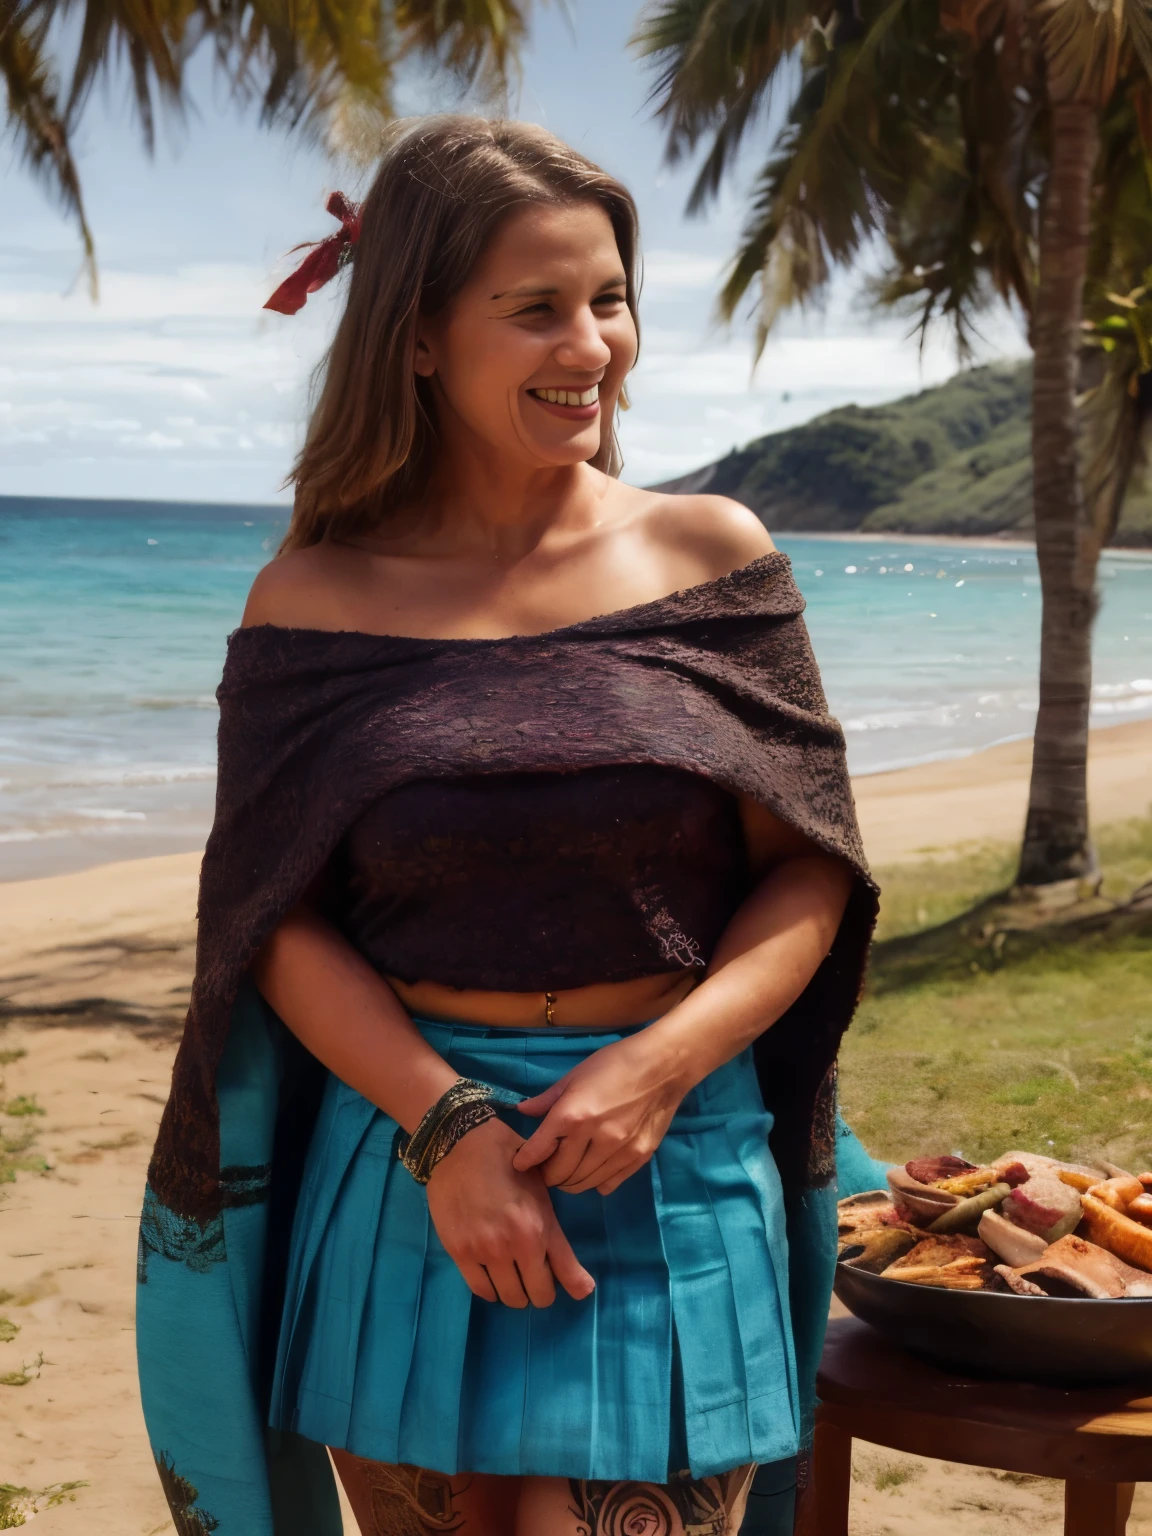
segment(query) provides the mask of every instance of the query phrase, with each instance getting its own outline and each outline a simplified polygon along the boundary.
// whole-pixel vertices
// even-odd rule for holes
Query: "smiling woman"
[[[349,299],[325,367],[323,386],[295,472],[296,512],[286,548],[315,543],[321,534],[378,529],[382,520],[424,494],[442,440],[444,401],[479,435],[494,427],[521,461],[549,417],[582,422],[583,432],[559,438],[597,468],[616,475],[622,462],[611,423],[626,375],[637,359],[638,235],[635,206],[624,186],[539,128],[516,124],[516,154],[494,137],[480,150],[460,119],[427,119],[419,132],[404,123],[392,128],[384,166],[362,207]],[[547,395],[594,390],[595,400],[563,407]],[[555,354],[556,325],[569,329],[575,316],[576,331]]]
[[[330,1536],[327,1446],[365,1536],[454,1530],[469,1536],[736,1536],[757,1464],[790,1464],[811,1422],[815,1361],[830,1292],[835,1052],[858,991],[876,901],[856,829],[840,730],[827,714],[787,562],[750,511],[722,498],[661,496],[620,484],[613,421],[638,350],[635,207],[620,183],[537,127],[449,116],[397,128],[362,210],[340,204],[353,259],[348,298],[295,477],[297,506],[279,555],[256,578],[221,684],[220,798],[202,873],[197,981],[145,1199],[137,1318],[144,1403],[155,1453],[222,1536]]]

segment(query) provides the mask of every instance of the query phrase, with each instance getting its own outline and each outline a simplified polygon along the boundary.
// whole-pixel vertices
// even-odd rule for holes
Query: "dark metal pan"
[[[935,1362],[973,1372],[1031,1382],[1083,1386],[1143,1379],[1152,1380],[1152,1298],[1111,1300],[1021,1296],[1010,1293],[955,1291],[897,1281],[837,1264],[835,1293],[851,1312],[910,1351]]]

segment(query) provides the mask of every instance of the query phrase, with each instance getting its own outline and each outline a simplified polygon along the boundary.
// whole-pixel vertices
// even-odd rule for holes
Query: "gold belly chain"
[[[552,1027],[555,1023],[555,1012],[556,994],[550,991],[544,991],[545,1007],[545,1024]]]

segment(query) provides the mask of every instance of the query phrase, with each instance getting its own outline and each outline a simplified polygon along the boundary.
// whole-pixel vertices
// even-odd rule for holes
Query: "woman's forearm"
[[[427,1110],[459,1076],[423,1039],[389,985],[333,926],[309,908],[301,906],[287,916],[257,956],[251,971],[263,996],[305,1047],[336,1075],[412,1132]]]
[[[805,989],[831,947],[850,894],[852,875],[842,862],[825,854],[790,857],[765,877],[738,910],[721,937],[704,981],[675,1007],[644,1030],[645,1042],[660,1055],[668,1072],[683,1081],[685,1092],[744,1049],[789,1008]]]

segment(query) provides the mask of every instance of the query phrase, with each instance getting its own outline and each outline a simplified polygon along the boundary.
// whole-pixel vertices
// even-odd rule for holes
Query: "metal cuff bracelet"
[[[397,1141],[397,1156],[418,1183],[427,1184],[433,1169],[467,1133],[495,1116],[494,1103],[512,1107],[520,1102],[519,1095],[473,1079],[460,1078],[428,1109],[411,1136],[400,1136]]]

